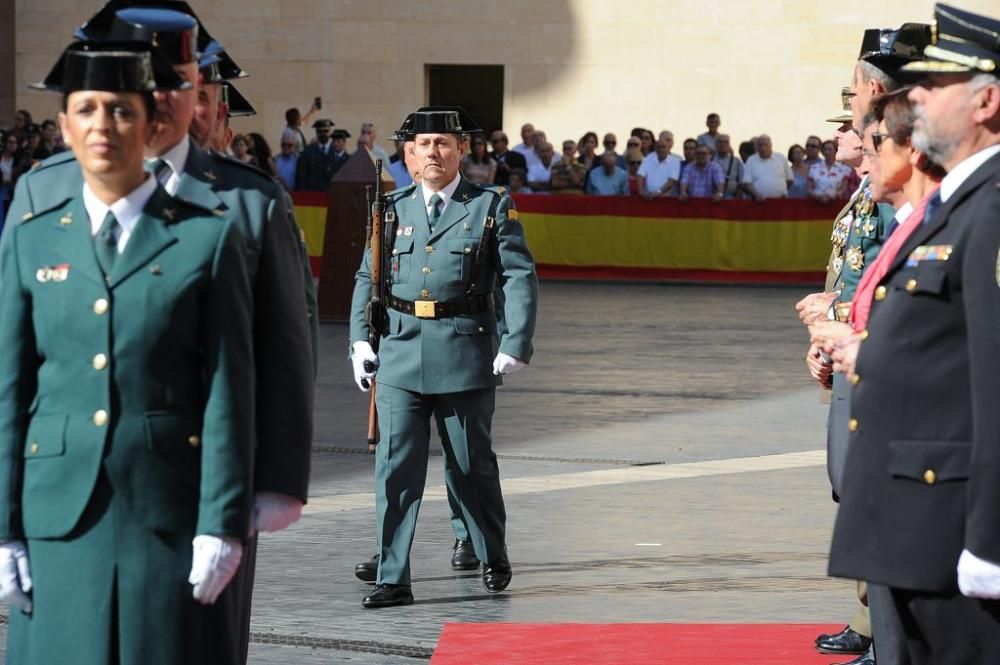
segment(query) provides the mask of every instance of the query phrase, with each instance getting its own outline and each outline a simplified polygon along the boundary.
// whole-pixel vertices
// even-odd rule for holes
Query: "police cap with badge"
[[[904,73],[912,75],[942,73],[985,73],[1000,77],[1000,20],[976,14],[939,3],[935,6],[931,40],[923,50],[924,59],[906,64],[903,68]]]

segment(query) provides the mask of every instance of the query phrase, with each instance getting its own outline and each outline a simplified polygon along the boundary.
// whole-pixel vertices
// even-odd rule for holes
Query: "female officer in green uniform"
[[[0,259],[0,533],[0,597],[12,604],[7,662],[19,664],[224,665],[238,662],[225,587],[238,567],[249,526],[249,488],[253,376],[249,289],[238,232],[213,214],[173,201],[143,167],[143,148],[154,134],[152,89],[180,89],[187,85],[149,44],[80,42],[70,45],[41,87],[63,93],[62,130],[83,172],[85,185],[77,196],[8,229]]]

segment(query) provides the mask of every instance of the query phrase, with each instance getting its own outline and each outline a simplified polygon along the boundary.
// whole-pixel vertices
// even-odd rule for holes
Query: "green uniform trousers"
[[[457,501],[477,556],[483,563],[498,560],[504,552],[506,515],[501,491],[497,461],[491,445],[491,425],[495,404],[495,388],[440,394],[425,395],[378,383],[376,397],[381,438],[376,451],[376,491],[377,539],[380,557],[378,583],[410,585],[409,555],[425,484],[429,453],[430,419],[434,417],[441,437],[447,464],[451,467]]]
[[[235,665],[240,662],[233,590],[227,587],[213,606],[204,606],[192,598],[192,586],[186,581],[191,568],[193,531],[175,532],[149,529],[114,491],[104,471],[78,525],[63,539],[28,539],[27,544],[33,581],[33,613],[11,610],[7,665],[35,664],[114,665]]]

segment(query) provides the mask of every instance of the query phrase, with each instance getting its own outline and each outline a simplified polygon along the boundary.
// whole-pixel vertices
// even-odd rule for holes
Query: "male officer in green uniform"
[[[156,159],[150,166],[169,194],[184,203],[204,208],[224,220],[232,220],[244,235],[248,271],[252,281],[254,300],[253,336],[255,349],[257,404],[255,415],[254,506],[255,528],[260,531],[279,531],[299,519],[307,494],[311,451],[314,366],[315,311],[310,308],[315,301],[313,281],[304,279],[302,235],[290,213],[282,187],[257,169],[200,149],[187,137],[197,96],[198,66],[196,54],[172,45],[197,43],[198,25],[178,32],[175,14],[182,13],[163,7],[180,8],[185,15],[195,18],[186,3],[169,0],[112,0],[78,31],[81,36],[137,38],[155,42],[182,78],[194,84],[191,90],[156,93],[158,120],[162,128],[146,155]],[[37,211],[51,208],[75,196],[82,184],[79,168],[69,153],[61,153],[19,179],[11,209],[18,219],[28,219]],[[252,575],[256,539],[250,540],[240,575]],[[246,651],[250,595],[243,599],[244,647]],[[143,9],[148,3],[160,9]]]
[[[414,113],[414,156],[422,172],[422,183],[395,191],[387,198],[386,217],[392,230],[392,249],[384,272],[392,284],[378,358],[369,344],[365,310],[370,294],[371,253],[367,251],[356,277],[350,331],[355,379],[364,391],[378,370],[377,403],[381,438],[376,455],[376,501],[379,568],[376,589],[363,600],[364,608],[411,604],[409,555],[426,476],[431,416],[436,419],[445,453],[454,464],[458,497],[477,557],[484,562],[482,577],[485,590],[498,593],[508,586],[512,573],[505,545],[505,512],[490,433],[496,386],[502,384],[502,375],[518,370],[530,360],[537,305],[537,277],[513,203],[502,191],[473,185],[458,173],[465,136],[478,128],[463,126],[456,111],[425,110]]]

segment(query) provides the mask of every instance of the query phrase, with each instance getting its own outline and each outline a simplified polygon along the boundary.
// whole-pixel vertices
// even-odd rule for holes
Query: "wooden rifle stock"
[[[375,178],[374,197],[369,193],[369,200],[367,224],[368,247],[371,252],[371,295],[366,311],[366,317],[369,327],[369,344],[377,355],[385,318],[385,293],[383,217],[382,159],[375,159]],[[368,415],[367,441],[369,453],[374,453],[379,440],[376,401],[376,383],[373,378],[371,382]],[[365,370],[372,371],[377,368],[366,365]]]

